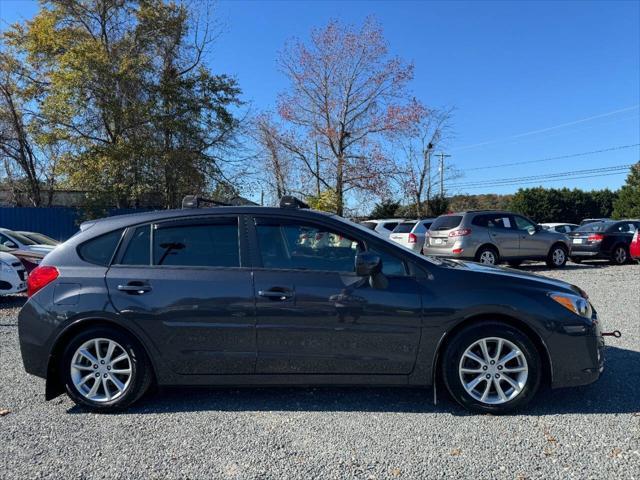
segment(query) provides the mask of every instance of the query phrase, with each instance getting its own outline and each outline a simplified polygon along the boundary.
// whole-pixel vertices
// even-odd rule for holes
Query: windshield
[[[416,222],[404,222],[399,224],[398,224],[393,231],[393,233],[410,233],[416,224]]]
[[[433,223],[429,229],[433,231],[438,230],[449,230],[459,226],[461,222],[463,217],[460,215],[445,215],[437,218]]]
[[[581,226],[574,230],[574,232],[603,232],[610,226],[615,222],[592,222],[594,223],[589,223]]]
[[[21,243],[25,245],[36,245],[38,244],[29,238],[14,231],[6,231],[6,234]]]

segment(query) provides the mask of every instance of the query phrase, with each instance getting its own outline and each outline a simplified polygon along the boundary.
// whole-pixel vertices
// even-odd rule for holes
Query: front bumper
[[[26,283],[26,273],[24,269],[19,270],[3,270],[0,279],[0,295],[16,294],[24,292],[27,288]]]

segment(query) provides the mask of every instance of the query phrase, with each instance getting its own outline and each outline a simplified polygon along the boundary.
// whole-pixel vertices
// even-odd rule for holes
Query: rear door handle
[[[133,282],[126,285],[117,285],[117,290],[125,292],[129,294],[134,294],[141,295],[152,290],[151,286],[147,284],[141,284],[143,283],[137,284]]]
[[[258,295],[262,297],[267,298],[274,300],[278,300],[283,301],[293,297],[294,296],[294,292],[290,290],[286,289],[271,289],[269,290],[259,290]]]

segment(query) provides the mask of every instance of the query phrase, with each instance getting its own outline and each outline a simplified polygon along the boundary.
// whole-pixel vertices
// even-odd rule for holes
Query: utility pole
[[[431,208],[430,201],[432,184],[431,169],[431,156],[433,148],[434,147],[432,143],[428,143],[427,147],[424,151],[425,163],[425,168],[427,184],[426,213],[428,216]],[[421,206],[417,204],[418,217],[420,217]]]
[[[440,157],[439,165],[440,181],[440,197],[444,199],[444,159],[452,156],[441,152],[437,155]]]
[[[317,192],[316,192],[319,199],[320,193],[320,176],[319,178],[320,171],[319,173],[320,168],[319,159],[318,147],[318,143],[316,140],[315,145],[315,152],[316,174],[316,188]]]

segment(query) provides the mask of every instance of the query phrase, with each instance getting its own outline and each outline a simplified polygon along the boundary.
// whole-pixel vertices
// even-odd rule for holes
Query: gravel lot
[[[159,392],[122,414],[94,414],[76,407],[65,395],[47,403],[43,400],[44,381],[24,374],[18,347],[16,315],[24,299],[20,297],[0,298],[0,408],[11,412],[0,417],[0,478],[346,478],[444,478],[455,477],[483,479],[562,478],[640,478],[640,264],[617,267],[601,264],[568,265],[564,270],[549,272],[542,264],[522,268],[579,285],[589,293],[607,330],[619,329],[624,333],[620,340],[608,340],[606,371],[598,383],[583,388],[542,392],[525,413],[503,417],[470,415],[443,396],[437,406],[432,405],[432,390],[414,389],[317,388],[313,389],[179,389]]]

